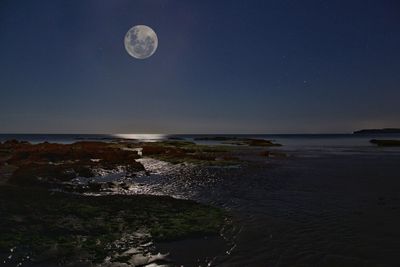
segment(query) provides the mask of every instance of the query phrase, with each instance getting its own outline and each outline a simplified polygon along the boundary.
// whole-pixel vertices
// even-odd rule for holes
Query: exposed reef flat
[[[224,139],[222,144],[205,145],[183,140],[169,140],[154,142],[115,140],[107,142],[79,141],[72,144],[43,143],[33,144],[27,142],[11,140],[0,144],[0,233],[0,259],[2,263],[14,266],[22,263],[27,266],[36,264],[49,266],[60,265],[103,266],[165,266],[173,266],[167,256],[156,254],[157,243],[174,240],[184,240],[201,237],[219,237],[221,229],[230,225],[230,215],[221,209],[187,200],[163,196],[148,189],[142,181],[149,180],[160,175],[173,175],[184,168],[236,168],[271,157],[283,157],[285,153],[267,149],[277,145],[270,141],[258,139]],[[153,195],[139,195],[144,193]]]
[[[179,200],[165,196],[134,195],[126,196],[117,195],[99,196],[88,196],[51,192],[40,188],[7,186],[0,186],[1,213],[0,228],[1,235],[0,242],[0,255],[10,257],[8,261],[15,264],[26,261],[38,264],[59,264],[66,263],[71,264],[86,263],[88,267],[92,263],[121,262],[133,264],[140,256],[145,263],[150,263],[152,255],[149,242],[165,241],[181,239],[207,235],[216,235],[220,231],[226,216],[222,210],[186,200]],[[162,260],[167,262],[167,257]]]
[[[276,143],[270,140],[258,139],[238,139],[240,140],[227,141],[223,143],[229,144],[246,145],[256,147],[278,147],[283,145]]]
[[[168,264],[168,257],[152,254],[153,242],[176,240],[214,235],[218,235],[229,216],[223,210],[188,200],[176,199],[168,196],[146,195],[137,195],[128,189],[130,178],[139,175],[149,175],[140,160],[143,157],[161,158],[176,163],[205,164],[210,165],[239,163],[239,159],[231,157],[229,150],[218,147],[201,146],[188,142],[168,141],[155,143],[99,142],[79,142],[72,144],[55,144],[49,143],[31,144],[27,142],[8,141],[0,144],[0,212],[2,220],[0,222],[0,258],[3,263],[13,265],[23,264],[58,265],[70,264],[113,266],[120,264],[127,266],[145,266],[152,263]],[[117,185],[132,193],[127,195],[109,194],[102,194],[103,190],[115,187],[116,183],[103,178],[114,175],[123,180]]]
[[[12,184],[29,186],[36,185],[44,185],[59,184],[63,182],[67,182],[77,177],[95,177],[100,171],[109,170],[109,171],[123,168],[127,173],[133,174],[140,171],[144,171],[143,165],[135,160],[140,158],[137,151],[133,151],[123,150],[113,144],[98,142],[79,142],[72,144],[66,144],[42,143],[34,145],[26,142],[8,141],[0,145],[0,150],[3,155],[2,165],[13,166],[16,170],[10,174],[8,181]]]
[[[212,137],[206,136],[208,137],[198,137],[193,139],[196,141],[218,141],[223,143],[224,144],[242,145],[255,146],[262,146],[266,147],[281,146],[281,144],[274,143],[274,142],[270,140],[251,138],[230,137],[228,136],[216,136]]]
[[[22,186],[36,186],[61,189],[65,191],[75,191],[81,193],[85,191],[97,191],[102,190],[106,187],[115,187],[115,183],[109,183],[116,180],[112,176],[120,175],[122,179],[121,187],[129,187],[125,182],[130,178],[140,175],[148,175],[148,170],[141,164],[141,158],[153,158],[175,164],[189,164],[205,166],[239,166],[247,163],[247,159],[243,158],[238,151],[245,149],[241,147],[226,145],[202,145],[186,141],[134,142],[95,142],[83,141],[70,144],[43,143],[33,144],[11,140],[0,144],[0,183],[6,183]],[[259,151],[266,143],[269,147],[269,141],[261,140],[251,140],[250,146],[258,151],[254,154],[264,157],[272,157],[285,155],[280,152],[271,150]]]
[[[199,145],[192,142],[184,141],[164,141],[162,142],[154,142],[141,144],[142,150],[142,155],[146,157],[151,157],[176,164],[179,163],[185,163],[210,166],[219,165],[223,166],[230,165],[235,165],[240,163],[240,159],[232,154],[232,149],[226,146],[213,146]]]
[[[375,144],[379,146],[388,147],[396,147],[400,146],[400,140],[381,140],[374,139],[370,140],[370,143]]]

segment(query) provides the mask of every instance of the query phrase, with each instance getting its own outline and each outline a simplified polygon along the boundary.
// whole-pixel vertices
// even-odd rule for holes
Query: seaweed
[[[6,186],[0,186],[0,214],[2,219],[0,223],[0,253],[6,253],[12,247],[24,248],[25,253],[32,255],[32,259],[39,262],[54,259],[67,261],[78,258],[94,262],[102,262],[106,256],[113,255],[121,250],[114,243],[126,235],[133,235],[144,230],[156,241],[167,241],[197,236],[212,235],[218,234],[223,225],[227,214],[220,209],[187,200],[179,200],[166,196],[133,195],[129,196],[114,195],[102,196],[92,196],[74,195],[57,192],[50,192],[41,188]]]

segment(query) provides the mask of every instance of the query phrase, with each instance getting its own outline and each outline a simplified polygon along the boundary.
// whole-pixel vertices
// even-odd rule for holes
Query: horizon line
[[[213,133],[212,132],[208,133],[163,133],[156,132],[152,133],[147,132],[129,133],[75,133],[77,132],[67,133],[57,132],[53,133],[43,132],[45,133],[35,132],[0,132],[0,135],[111,135],[109,136],[118,135],[318,135],[347,134],[354,134],[357,130],[349,132],[308,132],[286,133],[253,133],[249,132],[245,133],[235,133],[229,132],[223,133],[219,132]]]

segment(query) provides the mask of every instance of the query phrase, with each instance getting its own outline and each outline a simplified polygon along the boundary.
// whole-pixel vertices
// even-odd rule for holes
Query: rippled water
[[[331,151],[317,154],[312,149],[301,154],[297,151],[292,152],[293,158],[269,160],[240,169],[204,168],[189,166],[181,166],[166,174],[158,173],[154,181],[151,177],[143,177],[143,183],[147,179],[155,191],[212,204],[223,207],[231,211],[236,220],[237,228],[233,251],[228,255],[222,251],[214,263],[218,266],[398,266],[400,249],[400,187],[399,170],[400,154],[393,152],[388,153],[377,150],[365,152],[359,151]],[[186,253],[175,252],[174,258],[178,263],[180,257],[188,257]],[[192,251],[192,257],[196,258],[196,251]],[[184,266],[199,266],[194,263]]]
[[[380,263],[384,266],[398,266],[398,257],[400,249],[399,231],[400,219],[400,203],[399,199],[400,185],[398,178],[399,157],[352,156],[332,156],[320,158],[296,159],[269,171],[262,171],[245,176],[248,180],[241,183],[240,187],[233,185],[231,201],[227,201],[240,218],[243,230],[237,241],[237,248],[235,253],[221,261],[222,266],[291,266],[365,266],[367,262],[373,266]]]

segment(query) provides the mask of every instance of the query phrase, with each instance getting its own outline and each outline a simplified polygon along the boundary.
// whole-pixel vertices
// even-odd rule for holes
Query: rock
[[[140,157],[137,151],[128,150],[124,150],[114,144],[101,142],[79,142],[71,144],[57,144],[45,142],[33,145],[26,142],[21,142],[14,140],[10,140],[1,145],[2,149],[7,149],[8,156],[2,164],[8,163],[19,168],[11,175],[10,181],[16,184],[27,185],[69,181],[77,177],[82,177],[89,178],[95,176],[94,169],[99,169],[114,170],[123,166],[130,174],[145,170],[141,163],[136,161]]]
[[[259,139],[248,139],[248,140],[244,142],[246,143],[250,146],[282,146],[279,144],[273,143],[273,142],[269,140]]]
[[[268,151],[263,151],[259,153],[260,156],[265,157],[269,157],[270,156],[270,152]]]
[[[134,254],[136,255],[132,255],[131,259],[128,261],[129,263],[134,265],[135,266],[143,266],[149,263],[150,258],[146,256],[144,256],[140,254]]]
[[[381,140],[374,139],[370,140],[370,143],[375,144],[379,146],[389,147],[393,147],[400,146],[400,140]]]

